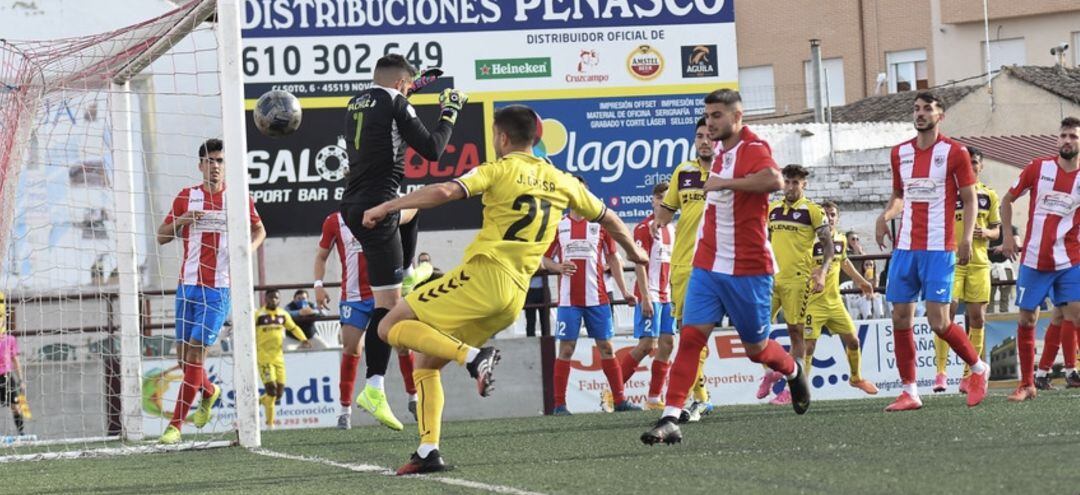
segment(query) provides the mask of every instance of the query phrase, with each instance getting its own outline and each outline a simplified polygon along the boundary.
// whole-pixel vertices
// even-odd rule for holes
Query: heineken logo
[[[547,57],[539,58],[497,59],[475,60],[476,78],[477,80],[496,79],[523,78],[551,77],[551,59]]]

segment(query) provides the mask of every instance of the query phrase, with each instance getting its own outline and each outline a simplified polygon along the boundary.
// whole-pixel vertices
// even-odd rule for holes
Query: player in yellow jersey
[[[790,339],[790,355],[797,360],[803,360],[806,354],[803,336],[806,305],[812,292],[820,292],[824,289],[825,273],[820,266],[831,266],[834,251],[832,230],[820,206],[805,197],[804,192],[810,172],[802,165],[790,164],[781,171],[784,179],[783,199],[770,203],[768,213],[770,241],[780,270],[775,274],[772,301],[772,313],[774,317],[782,308]],[[779,372],[767,370],[758,390],[757,398],[761,399],[767,396],[775,383],[782,377]],[[788,406],[791,402],[790,392],[785,388],[769,403]],[[813,253],[815,240],[823,245],[823,261],[818,268],[814,268]]]
[[[804,334],[805,340],[805,364],[804,368],[809,376],[812,369],[812,358],[823,329],[827,329],[831,334],[839,336],[844,346],[850,369],[850,385],[872,395],[878,394],[878,389],[872,382],[861,377],[861,347],[855,326],[840,294],[839,279],[841,269],[845,272],[867,297],[874,297],[874,286],[865,278],[847,257],[847,239],[837,228],[839,211],[837,205],[831,201],[826,201],[821,204],[821,208],[826,216],[833,240],[833,255],[826,271],[823,291],[810,293],[806,309]],[[824,245],[820,242],[815,242],[813,249],[813,269],[820,270],[824,265]]]
[[[705,118],[701,117],[696,123],[694,143],[697,157],[679,164],[674,170],[669,188],[660,203],[662,207],[655,209],[655,218],[649,227],[654,238],[658,236],[660,229],[673,221],[675,213],[679,212],[680,216],[675,228],[675,238],[672,250],[670,273],[673,309],[672,314],[677,327],[681,326],[683,310],[699,228],[705,207],[705,195],[703,187],[710,174],[715,155],[714,148],[715,144],[709,136]],[[701,352],[697,378],[692,389],[693,401],[680,417],[680,422],[696,421],[713,410],[704,379],[704,364],[708,354],[707,345]]]
[[[991,278],[988,248],[990,241],[999,238],[1000,231],[999,197],[995,191],[979,181],[975,184],[977,217],[972,242],[972,256],[966,265],[956,264],[953,285],[953,299],[950,310],[950,318],[955,320],[960,301],[965,304],[965,319],[969,340],[979,355],[983,355],[985,339],[984,331],[986,310],[991,295]],[[947,376],[946,371],[950,348],[947,342],[935,333],[935,362],[937,370],[933,392],[944,392],[947,387]],[[983,168],[981,151],[973,147],[967,147],[976,179]],[[955,219],[957,226],[954,230],[959,240],[962,233],[963,217],[963,202],[958,198]],[[961,393],[967,393],[966,379],[971,373],[969,367],[965,365],[960,388]]]
[[[310,348],[311,344],[301,329],[294,322],[288,312],[279,306],[280,298],[278,290],[272,289],[265,293],[266,304],[255,312],[257,362],[265,392],[259,399],[265,410],[266,427],[270,429],[274,429],[275,405],[283,394],[286,380],[283,346],[284,332],[287,330],[300,341],[302,348]]]
[[[492,133],[497,160],[480,165],[457,180],[427,186],[365,211],[364,225],[370,225],[403,208],[431,208],[453,200],[482,195],[483,223],[479,234],[465,252],[463,263],[440,279],[409,294],[402,304],[397,304],[379,326],[379,336],[395,347],[404,347],[417,351],[414,378],[419,393],[418,422],[421,444],[409,461],[396,472],[400,475],[441,471],[448,469],[438,450],[444,399],[439,370],[452,361],[465,366],[477,384],[481,397],[492,393],[493,369],[501,357],[493,347],[479,347],[495,334],[513,323],[522,310],[529,282],[555,236],[561,212],[568,207],[585,218],[600,224],[622,248],[631,262],[647,264],[647,255],[635,244],[625,224],[575,178],[530,153],[539,135],[540,119],[531,108],[513,104],[495,111]]]

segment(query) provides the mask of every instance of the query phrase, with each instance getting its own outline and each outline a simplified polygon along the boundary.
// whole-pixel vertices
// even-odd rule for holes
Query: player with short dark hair
[[[174,200],[167,216],[155,233],[158,244],[163,245],[178,237],[182,239],[183,249],[176,299],[176,319],[175,332],[178,358],[184,374],[172,420],[159,439],[162,444],[174,444],[180,441],[180,430],[197,392],[202,391],[202,399],[191,421],[199,429],[210,421],[213,406],[222,390],[211,382],[203,367],[208,349],[214,345],[231,308],[228,242],[226,215],[223,143],[218,139],[209,139],[199,146],[198,153],[202,181],[200,185],[183,189]],[[267,235],[250,195],[248,199],[251,231],[251,250],[255,251]]]
[[[705,112],[710,139],[719,142],[719,155],[702,189],[707,196],[703,218],[700,224],[677,354],[671,370],[663,415],[653,428],[640,435],[641,442],[648,444],[681,442],[682,434],[677,423],[699,364],[699,356],[715,326],[727,317],[736,328],[750,361],[767,365],[787,378],[795,413],[803,414],[810,405],[810,390],[801,363],[790,356],[779,343],[771,339],[770,308],[775,264],[767,233],[769,194],[782,188],[782,178],[768,144],[742,123],[743,109],[738,91],[722,88],[705,97]]]
[[[892,148],[891,157],[893,192],[887,206],[876,222],[876,238],[881,249],[886,250],[885,237],[892,237],[893,253],[889,266],[886,299],[893,304],[894,351],[903,389],[899,397],[884,410],[888,412],[920,409],[922,405],[916,380],[916,345],[913,330],[915,309],[919,299],[926,300],[926,314],[931,330],[942,338],[971,368],[973,374],[968,386],[967,405],[971,407],[978,405],[986,395],[989,367],[981,359],[962,328],[949,319],[955,266],[968,264],[972,255],[972,240],[976,218],[975,178],[967,150],[963,145],[943,135],[939,125],[945,114],[939,100],[931,93],[917,93],[913,103],[913,121],[917,136]],[[955,209],[959,203],[963,203],[961,232],[956,232]],[[889,221],[901,217],[900,230],[890,235]]]
[[[406,297],[404,303],[396,306],[379,327],[380,335],[394,345],[417,350],[415,378],[419,392],[419,414],[420,446],[397,474],[414,474],[448,469],[438,450],[444,398],[439,370],[452,360],[465,367],[476,381],[481,397],[492,392],[493,368],[500,358],[495,348],[481,347],[489,338],[514,322],[523,307],[529,280],[539,266],[542,256],[556,235],[556,223],[551,218],[568,207],[590,220],[599,222],[626,251],[631,262],[647,262],[647,257],[634,243],[622,220],[570,175],[555,168],[549,162],[532,154],[540,122],[532,108],[513,104],[496,111],[492,133],[497,160],[480,165],[457,180],[427,186],[367,210],[364,225],[374,225],[403,208],[431,208],[456,199],[483,195],[483,225],[474,242],[467,248],[462,265]]]
[[[255,327],[257,362],[261,380],[264,386],[264,394],[258,398],[265,409],[265,423],[268,429],[275,428],[275,407],[277,402],[283,395],[286,382],[285,365],[283,347],[284,332],[288,331],[301,343],[300,348],[311,348],[311,343],[301,329],[292,319],[288,312],[280,307],[280,292],[276,289],[271,289],[265,292],[265,304],[254,313]]]
[[[401,296],[403,281],[410,275],[404,261],[412,258],[415,241],[403,245],[398,212],[384,218],[376,225],[365,226],[362,221],[365,211],[374,206],[397,197],[402,184],[406,146],[410,147],[426,159],[437,161],[447,145],[457,118],[467,100],[467,95],[459,90],[447,89],[440,95],[440,118],[433,131],[428,131],[407,99],[414,86],[417,70],[400,54],[389,54],[379,59],[374,70],[372,87],[357,94],[348,102],[345,126],[350,169],[340,210],[349,228],[362,247],[369,262],[368,275],[374,297],[374,307],[366,328],[365,344],[368,363],[366,384],[357,403],[384,424],[397,430],[400,426],[387,402],[383,386],[383,380],[392,349],[376,335],[379,323]],[[416,229],[415,218],[408,229]],[[407,233],[415,239],[415,231]]]
[[[1019,253],[1021,265],[1017,282],[1019,315],[1016,346],[1021,375],[1020,385],[1007,399],[1017,402],[1033,399],[1037,396],[1034,377],[1035,357],[1035,328],[1040,304],[1049,296],[1056,307],[1061,307],[1064,317],[1080,327],[1080,215],[1076,212],[1080,203],[1080,119],[1065,117],[1059,126],[1057,142],[1058,156],[1035,158],[1021,173],[1017,181],[1002,199],[1000,212],[1002,227],[1005,232],[1011,231],[1012,205],[1017,198],[1030,192],[1028,220],[1023,247],[1018,247],[1012,236],[1005,236],[1002,245],[1002,253],[1010,258]]]

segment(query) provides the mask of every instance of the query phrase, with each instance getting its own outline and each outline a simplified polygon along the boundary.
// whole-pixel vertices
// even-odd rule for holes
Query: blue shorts
[[[612,313],[610,306],[606,304],[586,307],[570,306],[560,306],[557,310],[557,323],[556,340],[574,340],[578,339],[583,320],[588,336],[596,340],[610,340],[613,335]]]
[[[955,255],[952,251],[898,250],[893,251],[889,266],[886,294],[886,300],[891,303],[913,303],[923,299],[931,302],[948,304],[952,302],[955,262]]]
[[[674,335],[675,325],[675,321],[672,315],[672,306],[671,302],[665,303],[652,302],[653,314],[651,318],[645,318],[642,314],[641,305],[639,304],[635,307],[634,318],[634,337],[639,339],[642,338],[658,338],[661,334]]]
[[[1060,306],[1066,303],[1080,301],[1080,265],[1060,270],[1047,272],[1038,270],[1022,265],[1020,268],[1016,284],[1017,290],[1017,305],[1021,310],[1033,311],[1041,305],[1046,298],[1050,297],[1055,306]]]
[[[685,325],[719,324],[726,314],[743,342],[752,344],[761,342],[768,338],[770,330],[772,291],[773,279],[772,275],[759,275],[737,276],[718,273],[694,267],[688,284],[683,321]]]
[[[364,300],[351,302],[340,302],[339,306],[340,322],[343,325],[349,325],[357,328],[361,330],[366,330],[372,312],[374,308],[374,298]]]
[[[177,289],[175,308],[175,337],[177,341],[200,343],[206,347],[210,347],[217,341],[220,330],[226,319],[231,309],[230,288],[213,288],[190,285],[180,285]]]

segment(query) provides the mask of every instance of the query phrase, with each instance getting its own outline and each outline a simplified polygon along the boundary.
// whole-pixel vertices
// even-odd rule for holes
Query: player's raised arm
[[[616,213],[609,209],[605,209],[602,215],[597,221],[619,246],[623,248],[627,254],[627,258],[634,263],[643,264],[648,263],[648,256],[633,240],[629,230]]]
[[[387,215],[407,208],[426,209],[433,208],[451,201],[466,198],[466,190],[458,183],[454,181],[428,185],[413,191],[401,197],[383,203],[365,211],[363,222],[365,227],[372,228]]]

